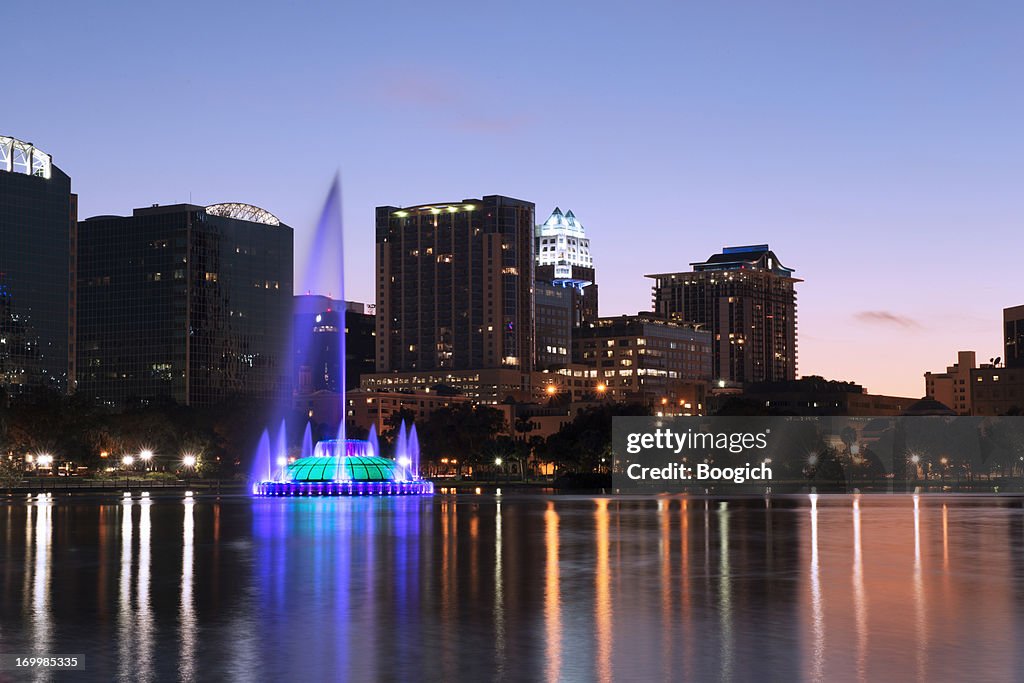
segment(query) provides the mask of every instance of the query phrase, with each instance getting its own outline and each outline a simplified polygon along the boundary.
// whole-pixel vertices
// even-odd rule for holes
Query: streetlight
[[[129,468],[133,465],[134,461],[133,457],[129,455],[125,455],[122,459],[122,464],[125,471],[125,475],[126,487],[130,486],[129,485]]]
[[[197,460],[196,456],[190,453],[188,454],[184,454],[182,460],[182,464],[186,469],[191,470],[196,466]],[[186,486],[188,483],[188,476],[186,476]]]
[[[143,448],[139,454],[139,458],[145,463],[145,467],[148,472],[149,469],[149,464],[154,456],[153,450],[147,448]]]
[[[496,457],[494,461],[496,467],[500,470],[502,466],[503,461],[501,457]],[[496,475],[496,482],[498,477]]]

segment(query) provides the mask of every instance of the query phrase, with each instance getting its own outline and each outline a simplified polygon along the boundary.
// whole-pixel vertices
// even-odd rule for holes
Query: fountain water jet
[[[344,303],[337,314],[338,352],[338,371],[332,384],[339,396],[339,421],[336,438],[319,441],[310,450],[311,430],[308,424],[303,441],[302,457],[280,469],[276,476],[269,476],[253,487],[255,495],[297,496],[302,495],[391,495],[433,493],[433,483],[419,478],[415,469],[410,472],[406,427],[403,420],[400,431],[400,448],[396,449],[396,460],[380,457],[376,431],[372,430],[368,441],[347,439],[346,428],[347,405],[346,396],[346,346],[345,341],[346,311]],[[303,291],[311,291],[323,284],[316,279],[321,265],[337,275],[330,292],[344,302],[344,254],[340,186],[336,176],[329,192],[319,219],[311,256],[306,266]],[[277,444],[278,457],[286,455],[286,437],[283,421]],[[312,331],[306,331],[304,337],[297,340],[300,348],[310,348]],[[270,461],[268,440],[266,460]]]
[[[420,456],[420,450],[418,436],[416,430],[415,423],[410,428],[407,445],[408,455],[410,463],[409,467],[414,478],[418,478],[419,474]]]
[[[376,456],[380,455],[380,451],[375,422],[370,428],[368,439],[371,454]]]
[[[273,474],[273,466],[270,448],[270,443],[268,430],[264,429],[259,440],[254,459],[252,474],[252,478],[257,481],[267,480],[272,478]]]
[[[312,440],[311,423],[307,422],[303,438],[301,453],[301,458],[311,457],[313,454],[313,447]]]

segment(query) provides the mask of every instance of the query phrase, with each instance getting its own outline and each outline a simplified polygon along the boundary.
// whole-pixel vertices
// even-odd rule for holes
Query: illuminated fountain
[[[286,425],[282,419],[272,450],[269,430],[263,430],[253,467],[253,494],[261,496],[320,496],[433,494],[433,482],[419,477],[419,445],[414,425],[407,434],[404,420],[395,443],[395,459],[381,457],[376,431],[372,426],[368,440],[347,439],[344,400],[336,438],[312,442],[312,425],[306,424],[300,457],[290,462],[287,451]],[[337,178],[329,194],[319,221],[313,247],[313,260],[325,254],[336,253],[338,264],[343,264],[341,230],[340,193]],[[343,399],[345,386],[345,356],[344,311],[340,311],[337,388]],[[343,268],[331,269],[337,271],[336,290],[344,301]],[[307,282],[312,286],[308,276],[315,270],[310,264],[307,268]],[[333,239],[336,243],[336,250],[332,251],[327,244]],[[300,338],[300,344],[309,342]]]
[[[267,496],[330,496],[353,495],[409,495],[433,493],[433,482],[421,479],[408,456],[399,456],[394,459],[379,456],[371,440],[327,439],[316,443],[312,456],[299,458],[289,463],[285,460],[272,478],[255,484],[253,494]]]

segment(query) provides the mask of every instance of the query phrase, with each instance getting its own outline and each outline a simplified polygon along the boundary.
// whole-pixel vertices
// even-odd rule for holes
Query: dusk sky
[[[325,3],[315,9],[298,3],[31,3],[5,2],[4,111],[0,134],[33,141],[71,175],[83,218],[157,203],[242,201],[265,207],[296,229],[297,284],[320,205],[337,170],[342,175],[348,299],[373,301],[373,208],[502,194],[535,201],[539,222],[556,206],[575,211],[591,238],[604,316],[650,309],[650,283],[643,274],[685,269],[727,245],[768,243],[799,278],[799,373],[859,381],[871,392],[921,396],[925,370],[942,371],[960,349],[975,349],[981,361],[1001,354],[1001,309],[1023,303],[1024,119],[1024,5],[1018,2],[702,3]]]

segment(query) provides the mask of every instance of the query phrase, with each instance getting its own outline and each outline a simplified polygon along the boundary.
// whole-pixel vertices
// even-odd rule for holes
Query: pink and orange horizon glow
[[[876,0],[849,6],[646,3],[603,7],[533,1],[512,6],[457,3],[444,12],[419,2],[306,7],[256,1],[242,13],[227,3],[182,2],[167,8],[126,3],[42,7],[20,2],[7,9],[8,25],[36,28],[8,33],[5,67],[10,92],[1,133],[37,143],[72,177],[81,217],[125,212],[154,203],[247,201],[265,208],[296,229],[296,265],[301,270],[330,179],[342,169],[348,299],[373,301],[373,207],[503,194],[534,201],[539,222],[556,206],[574,211],[591,236],[604,316],[650,309],[650,283],[642,274],[685,269],[727,245],[767,243],[804,282],[799,287],[799,372],[859,382],[872,392],[916,397],[924,394],[923,372],[944,370],[962,349],[977,351],[979,361],[1001,354],[1001,309],[1024,303],[1018,272],[1024,239],[1018,186],[1024,170],[1024,91],[1020,87],[1022,5],[1010,2],[938,6],[918,0],[896,6]],[[58,49],[39,49],[40,33]]]

